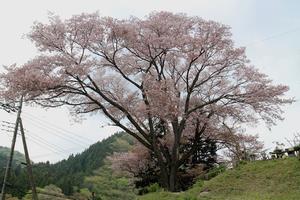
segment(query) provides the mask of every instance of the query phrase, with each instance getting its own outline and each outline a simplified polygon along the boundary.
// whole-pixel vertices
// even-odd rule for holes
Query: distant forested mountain
[[[9,155],[10,155],[10,148],[6,147],[4,147],[0,146],[0,166],[2,170],[5,166],[6,167]],[[21,153],[17,151],[15,151],[14,154],[13,164],[14,166],[20,164],[22,163],[20,162],[25,162],[25,156]]]
[[[79,193],[83,188],[86,190],[93,190],[98,188],[93,185],[99,179],[99,175],[103,174],[105,179],[111,179],[111,170],[109,169],[106,157],[110,155],[114,152],[121,152],[128,151],[132,146],[134,142],[133,138],[124,133],[116,133],[108,138],[92,145],[80,154],[72,155],[68,158],[54,164],[47,162],[37,163],[33,165],[33,169],[36,185],[41,188],[52,184],[57,186],[62,189],[62,192],[67,195],[72,195],[75,193]],[[26,170],[22,168],[20,164],[16,161],[9,182],[11,185],[8,191],[9,193],[22,198],[30,188],[28,182]],[[127,183],[126,179],[120,179],[121,183],[126,188]],[[21,159],[20,153],[15,153],[15,159],[17,160]],[[2,155],[7,155],[9,148],[2,148],[4,153]],[[2,182],[4,171],[0,170],[1,174],[0,177]],[[0,157],[0,161],[2,162],[2,157]],[[114,184],[118,184],[118,182]]]
[[[37,185],[42,187],[50,184],[54,184],[61,188],[65,194],[69,195],[75,193],[74,188],[80,188],[83,182],[84,176],[92,175],[93,171],[101,167],[105,164],[105,158],[115,152],[127,151],[133,143],[133,139],[129,136],[123,133],[118,133],[100,142],[98,142],[90,146],[88,149],[81,153],[76,155],[72,155],[67,159],[54,164],[44,163],[39,163],[35,164],[33,169],[36,179]]]
[[[7,186],[8,193],[19,194],[17,193],[22,193],[22,191],[14,192],[12,191],[12,187],[11,185],[12,181],[16,181],[17,180],[16,177],[20,178],[20,180],[22,180],[23,172],[22,174],[24,166],[22,166],[21,162],[25,162],[25,156],[21,153],[15,150],[13,159],[12,164],[11,176],[8,182]],[[10,148],[0,146],[0,181],[1,187],[2,187],[4,175],[8,160],[10,153]]]

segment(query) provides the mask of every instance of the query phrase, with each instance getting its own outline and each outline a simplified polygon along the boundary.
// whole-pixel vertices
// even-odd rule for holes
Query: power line
[[[47,126],[48,131],[50,129],[53,131],[64,134],[65,135],[61,137],[65,137],[64,139],[70,140],[75,140],[80,143],[78,144],[81,145],[82,145],[82,143],[89,145],[94,142],[93,140],[87,137],[84,137],[79,134],[80,133],[75,133],[72,131],[70,131],[48,121],[43,120],[38,117],[35,116],[30,113],[23,111],[22,113],[28,116],[25,116],[36,123],[34,124],[39,124],[41,127],[42,125],[44,130]],[[12,122],[2,121],[8,124],[12,124],[10,123]],[[75,141],[71,141],[73,142]],[[69,136],[66,136],[67,135]]]
[[[47,146],[51,148],[51,150],[54,150],[60,152],[64,151],[64,149],[63,149],[59,146],[55,144],[51,143],[49,143],[49,142],[45,140],[41,137],[36,134],[35,134],[31,131],[30,130],[30,135],[27,134],[26,138],[27,138],[35,142],[36,143],[40,142],[41,143],[42,143]],[[13,128],[8,126],[6,126],[2,124],[0,125],[3,126],[7,128],[8,129],[0,129],[2,130],[10,133],[13,131],[8,128]],[[27,133],[29,132],[28,130]]]
[[[52,147],[48,144],[44,142],[37,141],[36,139],[26,136],[26,138],[30,140],[34,143],[41,147],[45,148],[55,153],[57,153],[61,150],[58,150]],[[11,138],[13,137],[9,134],[11,134],[11,130],[3,130],[5,131],[6,131],[8,136]],[[20,135],[20,133],[17,134]],[[39,144],[42,143],[44,144]],[[2,130],[4,129],[0,129]]]
[[[63,133],[65,135],[61,137],[67,137],[66,139],[68,140],[73,139],[80,143],[80,144],[84,143],[86,144],[90,144],[90,142],[94,142],[90,139],[85,137],[83,137],[75,133],[62,128],[49,122],[38,118],[28,113],[25,113],[30,120],[35,122],[35,124],[38,124],[44,128],[48,128],[48,130],[51,129],[51,130],[59,133]],[[67,135],[69,136],[66,136]]]
[[[58,147],[53,147],[52,145],[41,140],[35,138],[31,136],[32,137],[28,137],[27,135],[27,138],[33,142],[41,147],[46,148],[54,153],[58,153],[63,151],[63,150],[56,148]]]
[[[250,46],[260,43],[280,37],[294,32],[300,31],[300,27],[296,27],[298,28],[291,29],[287,31],[281,32],[276,34],[270,35],[262,39],[255,41],[247,43],[246,44],[245,46]]]
[[[86,146],[82,145],[83,141],[79,141],[78,139],[72,138],[68,136],[64,135],[64,132],[60,131],[62,130],[57,130],[52,128],[48,125],[42,124],[36,120],[31,118],[28,122],[35,126],[37,128],[38,128],[44,132],[42,133],[47,133],[53,135],[54,135],[64,140],[69,142],[70,143],[74,143],[74,142],[79,145],[85,148]],[[58,134],[58,133],[62,133],[62,134]]]
[[[65,129],[59,127],[55,125],[50,125],[51,123],[45,121],[38,118],[33,115],[30,114],[26,112],[24,113],[29,116],[26,117],[31,120],[29,122],[33,124],[44,131],[45,129],[52,134],[56,135],[56,136],[68,141],[72,143],[74,143],[74,142],[83,147],[87,147],[83,145],[83,143],[89,145],[90,145],[91,142],[94,142],[90,139],[85,137],[80,136]],[[3,121],[5,124],[10,125],[11,123],[12,122]]]
[[[58,150],[64,151],[64,149],[57,145],[49,142],[41,137],[37,134],[35,134],[31,131],[27,131],[27,133],[29,133],[30,137],[32,137],[38,140],[50,145],[55,148],[60,149]],[[26,135],[28,136],[28,134]]]
[[[79,139],[86,141],[86,140],[90,142],[95,142],[91,139],[86,137],[84,137],[80,134],[79,133],[75,133],[72,131],[70,131],[61,127],[60,127],[55,124],[48,121],[43,120],[29,113],[26,112],[24,113],[39,121],[42,123],[46,124],[46,125],[51,127],[54,128],[58,129],[65,132],[66,133],[70,134],[73,137],[77,137]]]
[[[64,155],[72,153],[74,150],[78,150],[78,148],[77,147],[73,148],[63,149],[57,149],[52,147],[51,144],[52,143],[42,142],[37,140],[32,137],[28,137],[29,134],[27,134],[26,139],[28,139],[35,144],[39,146],[47,149],[53,153],[49,153],[34,155],[30,157],[33,159],[44,157],[51,155]],[[11,138],[13,137],[10,134],[11,130],[5,130],[6,134]],[[21,163],[24,161],[16,160],[17,161]],[[19,133],[18,135],[20,135]]]
[[[54,135],[59,138],[65,141],[68,141],[70,143],[74,144],[74,143],[85,148],[87,146],[83,145],[83,142],[69,137],[63,134],[58,134],[58,131],[54,130],[50,129],[52,128],[46,127],[43,125],[35,121],[31,120],[27,122],[31,123],[35,127],[41,130],[42,130],[43,133],[47,133],[53,135]]]
[[[39,146],[40,146],[49,150],[54,153],[42,154],[32,157],[35,158],[42,157],[50,155],[57,154],[63,155],[71,153],[70,150],[79,149],[77,148],[64,149],[57,145],[49,142],[41,137],[37,134],[31,131],[28,131],[27,129],[27,133],[30,133],[25,137],[27,138],[31,141]],[[13,123],[7,121],[3,121],[3,119],[0,123],[3,128],[1,130],[5,131],[6,132],[11,133],[11,130],[8,129],[14,128],[11,126]],[[40,128],[45,129],[45,127],[40,124],[41,123],[35,122],[35,124],[38,123],[39,127]],[[69,141],[73,143],[75,141],[65,138],[67,137],[59,137],[62,138],[65,140],[67,139]],[[8,135],[10,136],[9,133]]]
[[[28,132],[30,133],[29,135],[27,130],[27,134],[26,138],[28,139],[39,146],[45,148],[49,150],[54,153],[50,154],[50,155],[57,154],[62,154],[71,153],[70,150],[79,149],[77,148],[64,149],[60,147],[59,146],[49,142],[45,140],[41,137],[36,134],[32,134],[34,133],[32,131]],[[6,132],[10,138],[12,136],[10,134],[12,130],[6,129],[0,129],[2,130]],[[37,156],[40,157],[42,157],[42,155]],[[20,135],[19,132],[18,135]],[[35,155],[34,157],[36,157]]]
[[[29,122],[33,124],[36,127],[43,130],[44,133],[46,129],[48,131],[45,133],[52,134],[53,134],[62,139],[71,143],[75,143],[74,142],[83,147],[86,148],[86,146],[82,145],[83,141],[73,137],[72,138],[73,134],[69,137],[65,135],[61,135],[56,133],[59,132],[65,134],[65,133],[69,135],[72,132],[66,133],[64,129],[50,127],[48,123],[42,120],[38,119],[32,115],[25,113],[29,115],[30,120]],[[65,150],[54,144],[50,143],[42,138],[43,137],[37,136],[40,134],[35,134],[31,131],[26,131],[28,132],[27,136],[31,141],[40,146],[42,146],[46,145],[46,148],[55,154],[61,154],[72,153],[68,150],[72,150],[76,148],[73,148]],[[2,126],[6,128],[12,128],[9,126],[13,123],[5,121],[2,121]],[[34,158],[38,157],[42,157],[44,154],[42,155],[34,156]],[[52,154],[45,154],[47,155],[51,155]],[[43,145],[39,144],[42,143]]]
[[[73,148],[64,149],[58,146],[53,144],[54,143],[50,143],[45,140],[44,141],[41,137],[40,139],[32,137],[31,133],[26,135],[31,135],[31,136],[28,138],[38,145],[42,147],[45,145],[51,148],[53,153],[43,154],[38,155],[34,156],[31,157],[33,158],[37,158],[55,154],[63,155],[67,154],[72,153],[73,150],[78,150],[78,148],[77,147]],[[39,144],[42,143],[44,144]]]

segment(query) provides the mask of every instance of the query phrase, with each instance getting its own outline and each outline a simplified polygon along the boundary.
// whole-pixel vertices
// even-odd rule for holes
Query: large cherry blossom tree
[[[230,133],[235,133],[243,123],[255,123],[262,119],[268,126],[274,125],[276,120],[282,120],[282,111],[281,106],[293,102],[293,99],[285,98],[284,94],[288,91],[288,87],[283,85],[275,85],[267,76],[251,65],[245,54],[245,48],[235,47],[231,37],[230,28],[222,24],[197,17],[190,17],[184,14],[175,14],[168,12],[155,12],[141,19],[133,17],[125,20],[121,20],[108,17],[100,17],[97,13],[76,15],[65,21],[56,16],[51,16],[48,24],[35,23],[28,36],[39,50],[40,55],[21,66],[10,66],[1,77],[2,87],[1,95],[8,100],[15,100],[22,96],[28,101],[32,101],[46,107],[69,105],[72,109],[72,113],[99,113],[107,117],[111,122],[131,135],[153,154],[159,165],[163,187],[175,192],[177,182],[176,175],[179,167],[189,159],[195,149],[191,147],[187,151],[179,153],[180,147],[188,141],[195,141],[205,137],[218,140],[225,140],[229,137],[228,126],[231,130]]]

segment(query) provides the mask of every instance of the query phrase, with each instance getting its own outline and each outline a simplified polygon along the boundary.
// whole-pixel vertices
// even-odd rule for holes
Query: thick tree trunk
[[[168,174],[169,174],[166,166],[161,165],[160,168],[160,183],[163,188],[169,190],[169,178]]]
[[[178,163],[179,151],[179,141],[180,135],[178,131],[177,132],[178,127],[177,124],[179,123],[173,124],[175,132],[174,134],[175,136],[174,144],[171,150],[166,147],[156,143],[158,141],[154,137],[153,144],[154,153],[158,160],[158,164],[160,169],[160,175],[161,183],[160,183],[163,188],[169,191],[174,192],[178,189],[177,180]]]
[[[174,165],[172,165],[170,169],[169,178],[169,191],[174,192],[176,191],[177,181],[177,167]]]
[[[160,171],[160,179],[159,181],[162,187],[165,189],[169,190],[169,162],[168,164],[166,160],[164,160],[162,152],[157,149],[159,149],[157,144],[156,143],[156,138],[154,138],[153,147],[155,157],[157,158],[158,164]]]
[[[174,164],[174,166],[172,166],[167,169],[166,166],[160,167],[160,173],[161,171],[160,178],[160,183],[163,188],[171,192],[175,192],[177,189],[177,168]]]

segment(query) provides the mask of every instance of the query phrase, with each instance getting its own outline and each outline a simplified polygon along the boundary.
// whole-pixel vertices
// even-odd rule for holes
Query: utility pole
[[[8,177],[10,174],[11,167],[12,163],[15,145],[19,127],[20,125],[20,128],[23,144],[26,162],[27,171],[30,183],[32,190],[32,199],[34,200],[38,200],[36,189],[34,182],[31,162],[29,156],[24,130],[22,121],[21,117],[21,113],[23,100],[23,95],[20,100],[18,110],[17,117],[15,125],[13,138],[12,142],[10,156],[7,165],[4,178],[1,194],[1,200],[5,200],[5,198],[6,190],[5,192]]]
[[[17,117],[15,124],[14,133],[11,146],[10,156],[6,167],[3,183],[1,193],[1,200],[5,200],[5,198],[6,190],[5,192],[7,180],[10,173],[12,162],[14,151],[17,136],[18,130],[18,128],[21,112],[23,100],[23,96],[22,96],[19,103]]]
[[[34,182],[32,170],[32,167],[28,152],[26,141],[23,125],[21,117],[19,120],[20,127],[22,138],[24,150],[26,162],[27,171],[28,175],[32,190],[32,199],[34,200],[38,200],[36,189]]]

